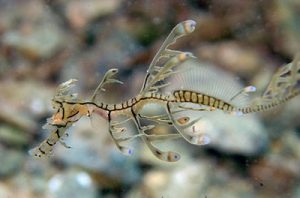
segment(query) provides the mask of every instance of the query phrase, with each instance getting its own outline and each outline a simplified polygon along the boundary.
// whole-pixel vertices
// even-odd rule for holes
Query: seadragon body
[[[171,32],[160,48],[150,64],[142,87],[138,95],[126,101],[116,104],[109,104],[98,100],[97,98],[104,90],[105,85],[111,83],[123,83],[114,78],[118,71],[117,69],[108,70],[99,85],[89,100],[85,101],[79,100],[76,95],[70,93],[70,89],[76,80],[72,79],[60,85],[57,90],[55,95],[52,100],[53,107],[56,111],[52,117],[48,120],[44,128],[50,129],[50,136],[36,147],[30,150],[30,154],[38,158],[49,156],[52,152],[54,145],[58,142],[62,143],[65,147],[70,148],[61,139],[67,135],[67,129],[84,116],[92,117],[94,115],[100,116],[108,121],[108,129],[113,141],[122,153],[128,155],[132,154],[133,150],[123,144],[135,138],[141,138],[153,154],[159,159],[170,162],[179,161],[180,155],[173,151],[162,151],[152,143],[158,140],[162,140],[178,138],[182,137],[191,144],[200,145],[208,144],[210,140],[208,135],[203,132],[196,131],[194,126],[202,117],[191,115],[185,112],[191,111],[198,112],[205,112],[222,111],[229,114],[238,115],[267,110],[279,105],[300,94],[300,88],[299,84],[300,76],[300,55],[296,56],[293,62],[281,67],[271,80],[267,89],[263,95],[253,102],[248,97],[248,93],[255,91],[255,87],[251,86],[243,88],[236,87],[232,79],[222,79],[218,72],[208,68],[202,67],[197,64],[197,59],[191,53],[172,50],[168,48],[171,44],[175,43],[177,39],[193,32],[196,24],[193,20],[188,20],[178,24]],[[177,129],[177,133],[161,135],[155,134],[149,135],[147,131],[153,129],[157,125],[150,125],[142,126],[140,120],[142,119],[150,120],[158,124],[167,124],[172,126]],[[151,103],[158,104],[164,108],[165,114],[150,116],[143,115],[142,110],[144,106]],[[121,127],[122,123],[128,122],[133,121],[139,134],[131,135],[126,137],[117,135],[126,132],[126,127]],[[176,76],[181,80],[181,87],[174,86],[169,79]],[[121,121],[113,121],[120,116],[124,116],[128,118]]]

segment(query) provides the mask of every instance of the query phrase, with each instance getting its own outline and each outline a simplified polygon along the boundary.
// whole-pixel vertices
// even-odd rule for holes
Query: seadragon
[[[116,79],[117,69],[108,70],[91,97],[87,100],[80,100],[76,94],[70,92],[76,81],[72,79],[59,85],[52,101],[52,105],[55,112],[47,121],[43,128],[50,130],[50,135],[36,147],[28,151],[33,157],[42,158],[51,155],[54,145],[60,142],[64,147],[71,148],[63,141],[63,137],[68,135],[67,129],[84,116],[92,117],[95,115],[100,116],[108,122],[108,131],[117,149],[126,155],[131,155],[134,151],[125,143],[139,137],[158,159],[169,162],[174,162],[180,160],[180,154],[174,151],[163,151],[155,145],[155,141],[161,141],[178,138],[183,138],[190,143],[196,145],[204,145],[210,142],[209,135],[196,129],[195,125],[201,118],[203,112],[211,113],[215,111],[220,111],[233,115],[240,115],[268,110],[285,102],[300,94],[300,53],[296,56],[292,62],[281,67],[273,76],[265,92],[258,98],[250,100],[249,93],[257,91],[254,86],[241,87],[235,82],[236,78],[226,76],[218,70],[200,64],[192,53],[173,50],[169,48],[177,39],[193,32],[197,23],[192,20],[187,20],[176,25],[163,43],[150,64],[140,91],[135,97],[117,104],[109,104],[97,99],[105,90],[106,84],[123,83]],[[153,103],[159,105],[164,108],[164,113],[157,115],[144,115],[142,110],[145,105]],[[177,132],[169,134],[158,134],[148,133],[160,124],[165,124],[175,128]],[[122,125],[127,122],[133,122],[137,129],[135,134],[125,136],[120,134],[126,133],[127,128]],[[148,120],[153,124],[145,125],[141,124],[141,119]],[[120,116],[127,118],[120,121],[115,119]],[[190,111],[195,112],[190,115]]]

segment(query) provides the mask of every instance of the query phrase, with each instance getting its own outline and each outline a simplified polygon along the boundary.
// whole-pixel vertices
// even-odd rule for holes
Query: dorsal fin
[[[169,49],[169,46],[175,43],[177,39],[190,33],[194,31],[196,24],[196,22],[192,20],[187,20],[176,25],[172,30],[158,51],[150,64],[146,74],[142,88],[140,92],[141,94],[145,94],[148,90],[152,86],[159,81],[153,81],[155,78],[160,80],[165,78],[164,74],[162,74],[161,69],[167,65],[170,67],[166,70],[168,70],[172,71],[172,66],[169,65],[171,64],[166,64],[169,60],[183,53],[184,52]],[[163,59],[168,59],[164,61],[162,62],[164,63],[159,64],[159,61]],[[187,54],[191,55],[191,52]],[[174,63],[175,65],[178,63]]]
[[[171,85],[164,89],[164,92],[172,93],[176,90],[188,90],[193,91],[217,98],[226,102],[234,106],[242,106],[248,104],[249,98],[246,93],[252,91],[249,86],[245,89],[237,79],[237,78],[230,74],[212,65],[205,63],[201,63],[196,59],[190,59],[179,65],[176,69],[177,73],[173,75],[166,81]]]

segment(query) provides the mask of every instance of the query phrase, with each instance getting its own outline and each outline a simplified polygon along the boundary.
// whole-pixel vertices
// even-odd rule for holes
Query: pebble
[[[51,196],[51,197],[56,198],[67,197],[80,198],[84,197],[89,198],[94,198],[98,197],[97,194],[97,190],[90,175],[86,172],[82,171],[73,171],[72,170],[65,172],[56,174],[51,178],[50,179],[48,183],[48,191]]]
[[[20,130],[14,128],[7,125],[0,125],[0,139],[2,143],[7,143],[5,144],[10,145],[15,147],[19,147],[19,148],[23,146],[28,144],[29,140],[29,138],[27,134]]]
[[[3,178],[11,176],[15,174],[20,170],[25,159],[24,154],[21,153],[21,152],[14,150],[7,149],[2,147],[0,147],[0,157],[1,161],[0,172],[0,178]]]
[[[221,113],[214,113],[208,114],[198,122],[196,127],[203,129],[203,133],[207,134],[212,142],[206,146],[219,150],[219,151],[226,153],[233,154],[238,154],[248,156],[259,155],[267,149],[269,140],[268,139],[267,133],[265,128],[260,122],[255,115],[233,116],[228,115]]]
[[[114,12],[118,9],[121,4],[122,0],[103,0],[99,1],[95,0],[88,0],[84,1],[77,0],[73,1],[67,1],[65,6],[65,10],[64,14],[65,14],[69,22],[74,29],[84,30],[88,24],[89,24],[94,20],[100,17],[103,17],[113,13]]]
[[[14,49],[20,52],[29,59],[37,60],[38,59],[48,58],[52,56],[62,48],[65,44],[66,38],[56,18],[51,11],[39,1],[35,0],[31,0],[26,3],[22,3],[22,9],[17,11],[18,7],[17,4],[12,4],[4,13],[8,13],[7,20],[11,20],[11,26],[7,28],[2,37],[2,41],[4,45]],[[16,19],[20,19],[20,24],[16,25]],[[8,10],[16,10],[13,12]]]
[[[203,59],[214,63],[225,68],[225,69],[234,73],[239,76],[250,77],[250,75],[258,71],[264,64],[264,59],[261,52],[252,48],[248,48],[242,44],[237,43],[239,42],[227,41],[229,42],[220,42],[216,44],[204,44],[200,45],[197,49],[197,56]]]
[[[93,127],[94,129],[91,128],[91,123],[89,119],[82,119],[81,121],[71,128],[69,130],[69,137],[66,138],[67,145],[71,146],[71,149],[67,149],[61,145],[57,145],[54,151],[54,157],[71,166],[79,166],[89,170],[97,172],[106,176],[112,178],[121,183],[127,183],[127,184],[135,182],[140,178],[140,172],[137,166],[137,157],[138,157],[135,153],[131,156],[126,156],[121,153],[112,142],[107,130],[107,123],[102,120],[98,120],[96,126]],[[132,145],[131,147],[135,149]]]

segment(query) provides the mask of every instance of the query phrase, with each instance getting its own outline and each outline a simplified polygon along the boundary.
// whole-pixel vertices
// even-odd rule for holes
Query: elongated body
[[[54,145],[58,142],[62,143],[65,147],[70,148],[62,140],[64,136],[67,136],[67,129],[84,116],[91,117],[95,115],[100,116],[108,121],[109,126],[108,129],[113,141],[122,153],[129,155],[133,153],[133,149],[127,146],[126,143],[135,138],[141,138],[153,154],[159,159],[170,162],[177,161],[180,159],[180,155],[173,151],[162,151],[152,143],[158,140],[163,140],[183,137],[186,140],[192,144],[201,145],[207,144],[210,140],[207,134],[200,132],[196,132],[194,125],[202,118],[188,114],[188,111],[203,112],[223,111],[225,113],[233,115],[238,115],[267,110],[283,103],[300,94],[300,55],[296,56],[293,62],[286,65],[279,69],[274,75],[264,95],[255,100],[251,100],[248,96],[249,93],[255,91],[255,87],[251,86],[245,87],[241,87],[235,81],[233,77],[226,77],[220,72],[210,67],[205,67],[199,64],[196,59],[191,53],[172,50],[168,47],[175,42],[179,37],[184,36],[192,32],[195,28],[195,21],[189,20],[178,24],[171,32],[153,59],[146,74],[143,85],[138,95],[126,101],[116,104],[108,104],[98,100],[98,96],[103,93],[105,85],[111,83],[123,83],[113,77],[118,73],[118,69],[112,69],[107,72],[89,100],[83,101],[79,100],[76,94],[71,94],[70,89],[76,80],[72,79],[64,83],[59,86],[55,95],[52,100],[55,113],[47,122],[45,128],[50,130],[50,136],[39,145],[31,150],[30,154],[39,158],[51,155]],[[162,135],[149,135],[148,130],[154,129],[158,124],[165,124],[170,125],[177,129],[177,133]],[[144,106],[151,103],[155,103],[165,108],[165,113],[160,115],[148,116],[142,114],[142,110]],[[119,134],[126,133],[127,128],[121,125],[128,122],[134,122],[138,133],[134,135],[124,136],[120,137]],[[146,119],[156,124],[141,126],[140,119]],[[122,121],[115,119],[124,116],[128,118]]]

